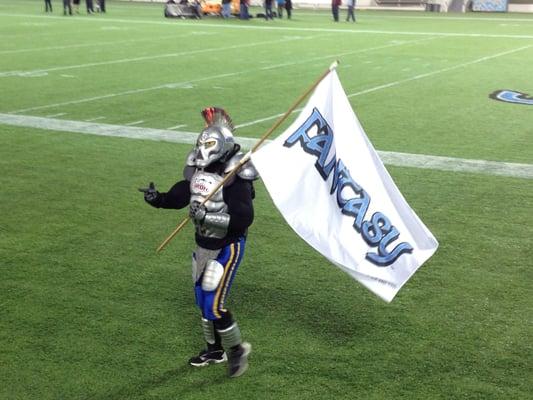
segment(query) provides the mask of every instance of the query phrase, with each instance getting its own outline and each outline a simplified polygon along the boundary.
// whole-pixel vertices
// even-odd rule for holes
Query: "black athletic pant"
[[[292,8],[288,8],[287,6],[285,7],[287,14],[287,18],[290,19],[291,19],[292,13]]]
[[[65,16],[67,13],[67,8],[68,10],[69,15],[73,15],[72,14],[71,0],[63,0],[63,4],[64,14]]]
[[[51,0],[45,0],[45,12],[49,12],[48,11],[52,12],[52,7]]]
[[[349,21],[351,18],[353,22],[355,22],[354,7],[355,6],[348,6],[348,11],[346,21]]]
[[[339,6],[335,5],[332,5],[332,12],[335,23],[339,21]]]
[[[93,0],[86,0],[86,4],[87,12],[88,14],[93,13],[94,13],[93,4]]]

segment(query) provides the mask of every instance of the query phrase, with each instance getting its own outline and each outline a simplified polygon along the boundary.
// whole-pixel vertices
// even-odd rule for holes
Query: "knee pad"
[[[202,281],[202,290],[207,291],[214,291],[219,284],[222,278],[224,273],[224,269],[222,265],[218,261],[214,260],[208,260],[204,273]]]

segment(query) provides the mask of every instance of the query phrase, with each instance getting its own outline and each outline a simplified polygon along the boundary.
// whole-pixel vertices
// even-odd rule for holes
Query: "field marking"
[[[130,126],[139,125],[145,122],[143,121],[145,120],[140,120],[131,122],[125,124],[125,126]]]
[[[85,122],[91,122],[104,119],[107,117],[103,116],[97,116],[99,117],[89,118],[91,119],[86,119]]]
[[[67,114],[64,112],[60,112],[62,113],[57,113],[49,115],[44,116],[47,118],[52,118],[62,116]]]
[[[348,95],[349,98],[365,94],[399,85],[400,84],[436,75],[483,62],[489,60],[514,53],[533,47],[533,45],[527,45],[514,49],[502,52],[492,55],[483,57],[478,59],[448,67],[422,74],[416,75],[412,77],[400,80],[386,84],[364,90]]]
[[[200,82],[213,79],[219,79],[238,75],[247,71],[236,73],[237,72],[221,74],[177,83],[167,83],[152,87],[128,90],[123,92],[114,93],[75,100],[45,105],[26,108],[13,111],[10,113],[20,113],[29,111],[38,110],[82,103],[128,95],[143,93],[149,91],[164,89],[174,89],[180,86],[176,85],[183,85],[195,82]]]
[[[73,48],[92,47],[98,47],[118,44],[131,43],[143,42],[150,41],[156,41],[165,39],[176,38],[180,38],[188,36],[186,33],[182,35],[167,35],[154,38],[129,39],[127,40],[107,42],[93,42],[89,43],[77,44],[58,46],[54,46],[35,48],[31,48],[11,50],[6,50],[0,51],[0,55],[5,54],[12,54],[30,52],[44,51],[57,50],[64,50]]]
[[[177,125],[167,128],[167,130],[172,130],[182,128],[187,126],[187,124],[181,124]]]
[[[488,56],[485,56],[481,58],[449,67],[422,74],[419,74],[412,77],[399,80],[380,85],[353,93],[347,95],[348,98],[358,96],[393,87],[405,83],[431,76],[472,65],[485,61],[524,50],[533,47],[533,45],[527,45],[514,49]],[[281,113],[262,118],[236,125],[236,128],[240,128],[255,125],[255,124],[272,120],[281,117],[285,113]],[[293,111],[293,113],[300,112],[303,108],[298,108]]]
[[[195,144],[198,134],[194,132],[174,131],[158,129],[84,122],[80,121],[63,120],[22,115],[0,114],[0,123],[14,126],[93,135],[169,142],[185,144]],[[525,164],[456,158],[384,151],[377,151],[381,159],[385,164],[396,166],[429,169],[445,171],[479,173],[516,178],[533,179],[533,164]],[[236,140],[245,148],[251,148],[260,139],[252,138],[237,137]]]
[[[488,17],[481,15],[478,17],[470,17],[462,16],[454,17],[447,14],[442,14],[439,16],[430,16],[421,11],[419,15],[401,15],[385,14],[387,10],[376,10],[385,15],[371,15],[364,13],[360,14],[360,19],[378,19],[382,20],[387,19],[406,19],[431,20],[448,21],[448,20],[469,22],[474,21],[486,21],[491,22],[498,21],[509,22],[507,21],[518,22],[525,22],[532,23],[533,19],[519,18]],[[323,17],[325,13],[315,13],[308,11],[303,11],[300,9],[297,15]],[[323,11],[329,15],[330,11],[324,7]],[[356,7],[356,11],[363,11],[363,10]]]
[[[275,44],[297,40],[299,39],[286,38],[282,39],[262,42],[247,43],[223,47],[213,47],[202,49],[193,50],[174,53],[168,53],[156,55],[122,59],[88,63],[75,65],[64,66],[60,66],[42,69],[22,71],[0,71],[0,78],[5,77],[20,76],[18,77],[33,76],[43,76],[50,72],[93,67],[98,66],[110,65],[143,61],[149,61],[164,58],[171,58],[192,55],[209,52],[224,51],[249,47],[262,46],[268,44]]]
[[[282,27],[274,26],[267,26],[245,25],[225,24],[201,23],[201,25],[194,22],[180,20],[179,22],[165,21],[148,21],[144,20],[108,18],[103,19],[85,18],[76,18],[76,22],[95,22],[100,23],[111,22],[133,24],[164,25],[178,27],[185,27],[200,26],[204,28],[231,29],[283,31],[296,32],[321,32],[367,34],[398,35],[442,36],[447,37],[495,38],[524,39],[533,39],[533,35],[492,34],[480,33],[435,32],[397,31],[391,31],[364,29],[359,27],[355,29],[315,28]],[[64,19],[58,16],[30,15],[6,13],[0,13],[0,16],[28,18]]]
[[[150,91],[165,89],[171,89],[188,87],[193,83],[242,75],[254,71],[286,67],[292,65],[305,64],[313,61],[326,59],[333,60],[341,55],[348,55],[362,53],[387,48],[420,43],[421,42],[434,39],[435,38],[425,38],[421,39],[401,42],[396,42],[392,44],[363,49],[354,50],[346,52],[323,56],[309,58],[289,63],[283,63],[277,64],[267,67],[261,67],[254,69],[250,69],[228,73],[215,75],[179,82],[168,83],[146,88],[133,89],[122,92],[114,93],[75,100],[38,106],[35,106],[17,110],[9,111],[12,113],[25,113],[25,112],[57,107],[88,102],[127,95],[137,94]],[[315,38],[313,35],[304,39],[311,39]]]

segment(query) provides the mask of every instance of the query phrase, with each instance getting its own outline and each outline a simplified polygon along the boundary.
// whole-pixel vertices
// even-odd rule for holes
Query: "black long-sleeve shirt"
[[[248,227],[252,224],[254,216],[253,203],[253,186],[251,181],[242,179],[236,176],[234,182],[230,185],[223,188],[223,198],[228,207],[227,213],[230,215],[230,219],[226,237],[221,239],[204,237],[196,233],[195,238],[197,244],[202,247],[209,249],[220,249],[231,243],[236,241],[240,237],[246,235]],[[186,180],[182,180],[173,185],[167,193],[160,193],[156,201],[152,204],[154,207],[168,209],[180,209],[189,205],[191,196],[190,187],[190,181]]]

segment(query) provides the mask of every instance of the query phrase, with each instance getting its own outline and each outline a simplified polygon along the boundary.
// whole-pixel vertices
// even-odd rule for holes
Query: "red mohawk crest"
[[[201,111],[203,117],[206,122],[206,126],[217,125],[222,125],[227,127],[233,132],[235,129],[231,119],[224,109],[217,107],[208,107]]]

